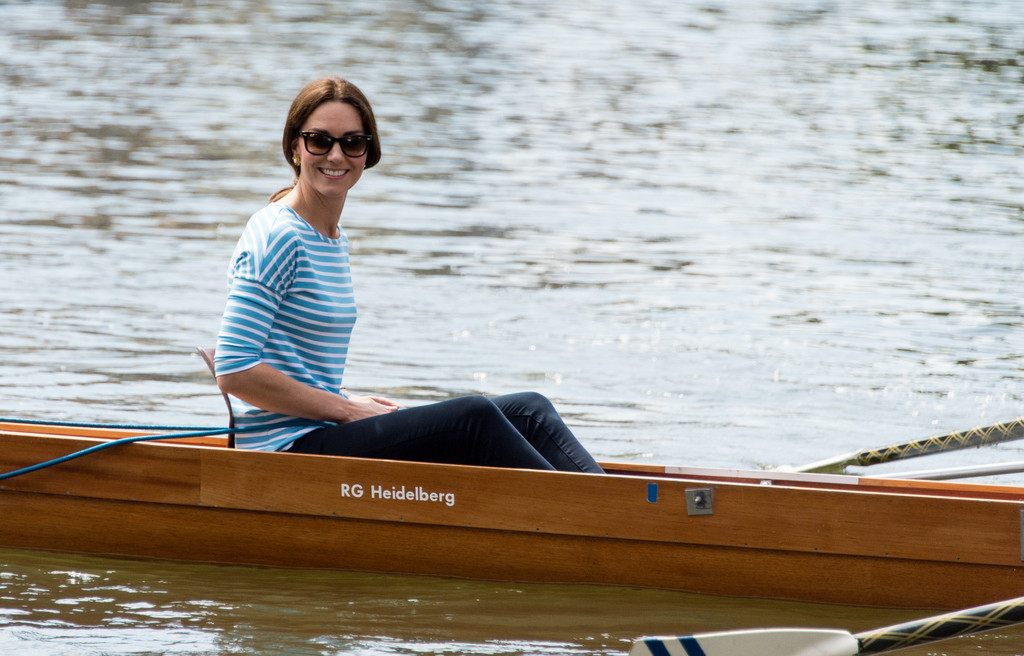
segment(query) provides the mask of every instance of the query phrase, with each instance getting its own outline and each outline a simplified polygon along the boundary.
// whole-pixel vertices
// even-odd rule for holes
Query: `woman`
[[[219,388],[242,402],[235,419],[239,428],[260,425],[259,431],[238,433],[236,440],[240,448],[448,463],[600,473],[601,468],[571,433],[545,397],[528,392],[495,398],[466,397],[405,410],[385,397],[350,395],[341,385],[356,308],[350,274],[347,240],[339,222],[348,194],[364,172],[380,161],[381,151],[374,114],[366,98],[354,85],[340,78],[325,78],[307,85],[291,103],[281,146],[296,176],[293,186],[273,194],[269,205],[251,217],[239,241],[229,269],[229,295],[216,348],[216,369]]]

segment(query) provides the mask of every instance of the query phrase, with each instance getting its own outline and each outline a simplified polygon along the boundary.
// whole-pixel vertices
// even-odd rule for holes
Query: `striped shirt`
[[[263,362],[307,385],[340,394],[350,338],[357,315],[349,263],[348,241],[343,231],[337,240],[325,237],[285,204],[272,203],[251,217],[237,245],[228,270],[228,298],[218,338],[215,361],[217,376],[243,371]],[[286,449],[296,438],[324,424],[266,411],[231,397],[237,428],[268,424],[267,430],[237,433],[236,445],[241,448],[272,451]]]

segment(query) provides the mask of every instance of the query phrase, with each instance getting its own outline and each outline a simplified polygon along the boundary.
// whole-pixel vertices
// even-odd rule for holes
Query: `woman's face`
[[[340,143],[333,143],[326,154],[318,155],[310,153],[305,146],[305,139],[300,135],[293,145],[293,155],[300,160],[299,185],[306,186],[323,197],[344,199],[348,192],[359,180],[365,167],[366,153],[353,157],[343,153]],[[362,120],[356,108],[347,103],[339,101],[329,101],[316,108],[302,126],[302,132],[317,132],[334,137],[365,134]]]

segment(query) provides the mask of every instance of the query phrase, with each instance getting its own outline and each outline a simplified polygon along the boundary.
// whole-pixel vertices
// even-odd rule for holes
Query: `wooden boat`
[[[98,453],[0,481],[0,546],[181,561],[436,575],[482,579],[653,587],[716,594],[890,607],[959,608],[1024,595],[1024,487],[813,474],[722,470],[604,462],[607,476],[245,451],[228,448],[224,437],[119,444]],[[0,423],[0,475],[142,431]]]

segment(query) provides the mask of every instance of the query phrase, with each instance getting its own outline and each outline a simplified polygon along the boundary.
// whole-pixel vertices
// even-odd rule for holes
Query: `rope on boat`
[[[0,481],[5,480],[67,462],[74,459],[116,446],[137,442],[212,436],[235,433],[255,432],[273,427],[280,427],[286,424],[259,424],[241,428],[237,427],[231,428],[150,426],[138,425],[120,425],[91,423],[39,421],[0,418],[0,422],[20,424],[46,425],[67,427],[148,430],[159,431],[163,430],[180,431],[155,435],[130,436],[109,441],[41,463],[5,473],[0,473]],[[309,425],[311,422],[295,422],[302,425]],[[329,425],[323,422],[316,422],[317,425]]]
[[[192,437],[209,436],[231,432],[234,429],[212,429],[204,431],[195,431],[187,433],[176,433],[160,435],[150,435],[126,437],[96,445],[58,458],[3,474],[0,474],[0,481],[5,480],[53,466],[105,449],[124,444],[135,442]]]
[[[225,429],[217,427],[175,426],[164,426],[129,424],[120,424],[59,421],[46,421],[0,417],[0,423],[6,423],[45,426],[58,426],[63,427],[136,430],[167,431],[220,431]],[[215,435],[219,433],[211,433]]]

